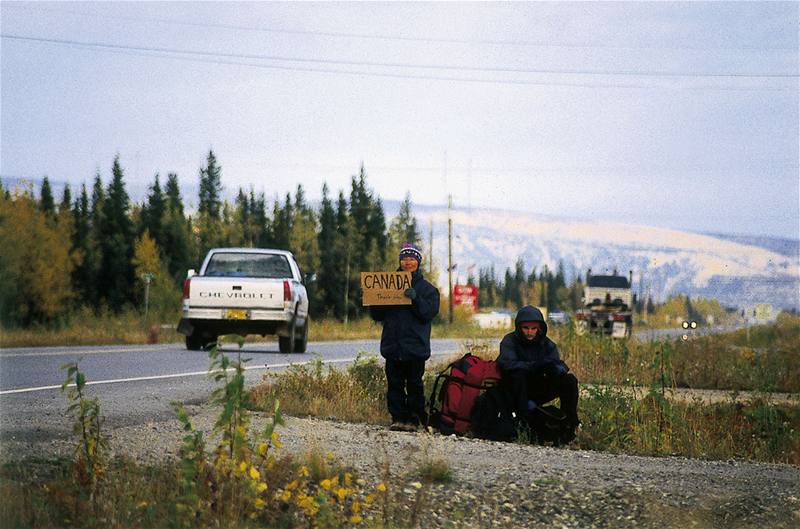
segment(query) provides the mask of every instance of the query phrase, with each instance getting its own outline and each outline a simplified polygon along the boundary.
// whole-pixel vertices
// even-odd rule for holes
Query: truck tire
[[[305,353],[307,349],[308,335],[308,317],[305,323],[300,332],[300,337],[295,339],[294,346],[294,352],[301,353]]]
[[[200,336],[194,335],[186,335],[185,340],[187,350],[191,350],[196,351],[201,350],[203,345]]]
[[[296,339],[296,328],[293,320],[289,326],[290,330],[290,335],[287,337],[278,336],[278,340],[279,344],[279,349],[280,353],[286,354],[290,354],[293,352]]]

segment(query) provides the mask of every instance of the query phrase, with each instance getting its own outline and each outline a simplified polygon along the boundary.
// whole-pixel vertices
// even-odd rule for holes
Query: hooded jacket
[[[540,310],[532,306],[525,306],[518,311],[515,320],[515,331],[506,335],[500,343],[500,352],[497,362],[499,368],[503,371],[523,370],[532,374],[546,372],[554,366],[561,365],[568,371],[568,367],[560,358],[559,352],[555,343],[547,337],[547,324]],[[544,327],[543,332],[537,335],[535,339],[531,341],[526,339],[519,328],[522,322],[541,322]]]
[[[411,274],[411,284],[417,294],[410,305],[376,306],[370,307],[370,315],[376,321],[383,322],[383,327],[380,345],[380,352],[383,357],[388,359],[403,361],[415,359],[420,360],[427,360],[431,354],[430,342],[431,328],[431,323],[439,311],[440,298],[439,291],[429,282],[425,280],[421,271],[417,270]]]

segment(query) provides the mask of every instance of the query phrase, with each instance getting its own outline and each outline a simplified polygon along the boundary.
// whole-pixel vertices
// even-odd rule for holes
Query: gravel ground
[[[550,527],[583,528],[651,527],[800,528],[800,470],[795,466],[734,461],[707,461],[675,457],[641,457],[432,435],[425,433],[391,432],[382,427],[306,418],[287,418],[287,425],[280,430],[285,452],[300,453],[311,448],[333,452],[339,461],[351,467],[371,484],[380,480],[381,462],[387,454],[395,494],[408,496],[408,501],[397,502],[409,509],[418,493],[411,483],[419,480],[414,473],[423,460],[446,459],[455,478],[449,483],[424,486],[416,509],[421,527]],[[176,455],[182,433],[176,420],[171,419],[118,428],[112,431],[111,449],[145,463]],[[35,457],[70,454],[74,442],[64,434],[2,439],[0,459]],[[217,411],[200,404],[187,407],[196,428],[210,433]],[[254,427],[264,420],[260,414],[255,414]]]

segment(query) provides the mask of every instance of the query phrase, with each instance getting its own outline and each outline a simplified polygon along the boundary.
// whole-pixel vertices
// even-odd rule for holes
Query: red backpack
[[[484,360],[467,352],[463,357],[447,366],[436,378],[429,401],[429,425],[437,428],[444,434],[454,434],[462,435],[471,429],[471,421],[470,416],[477,397],[484,391],[498,384],[500,380],[500,373],[495,361]],[[437,392],[440,382],[442,387]]]

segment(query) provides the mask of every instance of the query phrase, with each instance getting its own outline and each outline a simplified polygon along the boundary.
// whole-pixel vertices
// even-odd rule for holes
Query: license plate
[[[238,320],[242,320],[247,318],[247,310],[233,309],[235,310],[228,310],[226,315],[227,319]]]

